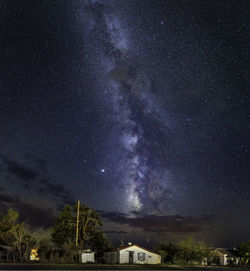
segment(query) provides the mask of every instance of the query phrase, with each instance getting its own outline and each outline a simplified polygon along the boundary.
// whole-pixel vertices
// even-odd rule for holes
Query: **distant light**
[[[101,169],[101,172],[104,173],[105,171],[105,169]]]

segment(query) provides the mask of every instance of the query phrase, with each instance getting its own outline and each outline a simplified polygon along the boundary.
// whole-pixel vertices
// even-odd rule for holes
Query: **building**
[[[13,247],[8,246],[0,245],[0,262],[6,262],[13,261],[14,259],[14,255],[13,251],[14,251]]]
[[[94,251],[93,253],[90,249],[86,249],[86,250],[79,251],[77,254],[77,262],[82,263],[93,263],[95,262]]]
[[[214,248],[216,249],[212,250],[211,254],[208,258],[207,263],[210,265],[214,265],[212,264],[219,265],[225,265],[223,266],[230,264],[238,264],[239,262],[239,258],[235,255],[235,251],[222,248]]]
[[[136,245],[131,245],[124,247],[119,247],[114,251],[105,253],[104,256],[105,262],[111,264],[160,264],[161,262],[161,256],[158,254],[154,252],[135,244]]]

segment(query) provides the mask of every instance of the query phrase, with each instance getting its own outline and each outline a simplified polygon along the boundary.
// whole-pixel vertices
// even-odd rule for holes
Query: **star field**
[[[249,13],[250,6],[248,1],[227,1],[145,0],[141,1],[99,0],[47,0],[40,3],[28,0],[22,1],[1,1],[0,22],[0,86],[1,90],[0,105],[0,200],[3,208],[13,206],[20,209],[26,217],[33,215],[35,223],[39,223],[38,213],[42,212],[48,227],[54,215],[66,204],[80,200],[100,211],[105,221],[104,226],[111,239],[117,240],[121,238],[142,241],[146,235],[151,234],[154,241],[163,238],[167,240],[182,238],[184,233],[220,246],[232,246],[250,237],[250,222],[249,215],[250,197],[249,168],[250,164],[249,55],[250,30]]]

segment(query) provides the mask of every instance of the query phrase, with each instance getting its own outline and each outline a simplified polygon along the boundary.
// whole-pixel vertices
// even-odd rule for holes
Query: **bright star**
[[[101,172],[104,173],[105,171],[105,169],[101,169]]]

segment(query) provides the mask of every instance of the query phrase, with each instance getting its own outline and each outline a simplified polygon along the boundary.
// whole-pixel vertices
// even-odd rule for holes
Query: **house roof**
[[[145,248],[141,246],[136,244],[133,244],[129,246],[121,246],[116,248],[115,250],[118,251],[130,248],[131,247],[135,246],[149,252],[160,256],[161,255],[155,252]]]
[[[223,254],[224,255],[229,253],[225,250],[227,249],[221,248],[216,248],[212,251],[215,252],[218,254]]]
[[[13,251],[14,249],[14,248],[10,246],[0,245],[0,250],[3,251],[3,250],[6,251]]]
[[[228,255],[226,256],[228,257],[231,258],[229,257],[234,257],[233,253],[232,252],[234,251],[224,248],[216,248],[212,251],[216,251],[224,255]]]
[[[89,249],[84,249],[86,250],[78,250],[77,254],[82,254],[95,253],[94,251],[93,253],[93,251]]]

